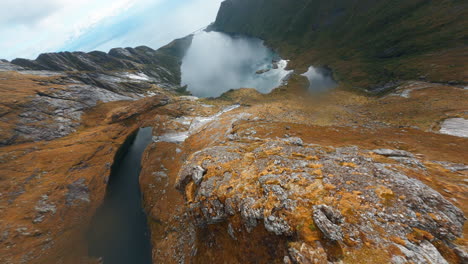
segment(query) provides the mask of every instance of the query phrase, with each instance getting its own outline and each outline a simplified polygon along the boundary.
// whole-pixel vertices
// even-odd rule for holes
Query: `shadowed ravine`
[[[105,264],[151,263],[151,247],[149,230],[147,226],[146,214],[143,212],[141,201],[141,194],[139,186],[139,175],[141,168],[141,156],[147,145],[151,142],[152,134],[152,128],[142,128],[136,133],[136,137],[132,136],[127,140],[117,155],[111,174],[104,203],[98,210],[93,220],[88,234],[89,244],[89,254],[94,257],[102,257]]]

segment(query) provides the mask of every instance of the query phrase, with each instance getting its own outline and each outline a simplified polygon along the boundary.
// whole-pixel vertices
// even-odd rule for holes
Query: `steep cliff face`
[[[334,69],[337,78],[352,86],[362,87],[381,85],[402,79],[425,78],[432,81],[442,82],[467,83],[466,72],[466,44],[468,32],[466,1],[386,0],[371,1],[367,0],[297,0],[293,1],[275,0],[228,0],[223,2],[214,26],[216,30],[232,33],[241,33],[256,36],[266,40],[269,44],[294,60],[297,66],[304,67],[310,64],[329,65]]]

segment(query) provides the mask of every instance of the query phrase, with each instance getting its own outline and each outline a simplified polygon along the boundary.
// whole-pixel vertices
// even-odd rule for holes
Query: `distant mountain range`
[[[190,46],[192,37],[189,36],[184,38],[175,40],[167,45],[157,50],[144,46],[133,48],[114,48],[107,53],[99,51],[95,51],[87,53],[83,52],[70,52],[48,53],[42,54],[35,60],[22,59],[20,58],[13,60],[11,63],[28,70],[65,71],[71,74],[78,72],[82,75],[84,73],[94,73],[131,72],[137,72],[142,73],[149,77],[161,87],[170,88],[179,87],[181,80],[180,65],[186,49]]]

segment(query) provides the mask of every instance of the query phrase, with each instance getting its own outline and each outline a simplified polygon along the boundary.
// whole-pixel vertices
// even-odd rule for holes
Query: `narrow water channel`
[[[139,174],[141,170],[141,158],[145,149],[152,139],[152,128],[142,128],[137,132],[136,137],[129,138],[122,148],[120,154],[112,168],[105,199],[103,204],[98,210],[93,220],[88,234],[89,252],[90,256],[103,258],[103,264],[129,264],[133,263],[144,264],[148,264],[152,263],[150,235],[147,223],[147,219],[142,207],[139,180]]]

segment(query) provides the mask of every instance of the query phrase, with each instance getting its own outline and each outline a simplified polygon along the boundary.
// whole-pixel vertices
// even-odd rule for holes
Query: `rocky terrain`
[[[180,65],[186,49],[190,46],[192,35],[184,38],[176,40],[166,46],[156,50],[143,46],[135,48],[118,48],[112,49],[107,53],[96,51],[87,53],[81,52],[66,52],[41,54],[36,60],[18,59],[13,60],[11,64],[30,70],[53,71],[72,72],[71,77],[87,84],[102,86],[114,91],[117,89],[113,83],[118,82],[124,83],[126,79],[152,82],[163,88],[174,88],[180,85],[181,80]],[[131,89],[133,85],[126,85]]]
[[[349,92],[337,91],[318,99],[299,100],[290,94],[301,81],[293,80],[290,85],[265,96],[249,90],[242,90],[226,95],[227,101],[241,103],[240,107],[213,118],[199,129],[185,123],[197,124],[198,117],[175,118],[164,122],[165,130],[155,133],[162,139],[148,147],[141,177],[141,183],[153,237],[153,258],[155,262],[235,263],[463,263],[466,259],[466,242],[463,238],[467,231],[464,225],[467,208],[466,185],[467,167],[464,155],[468,143],[466,138],[448,136],[437,133],[438,119],[455,104],[434,107],[432,114],[422,111],[417,115],[418,103],[427,104],[428,95],[439,92],[452,95],[460,93],[461,104],[466,106],[466,90],[455,87],[433,85],[426,83],[410,83],[397,89],[402,92],[417,86],[421,88],[412,92],[409,99],[396,94],[377,99],[354,95]],[[410,120],[396,119],[392,115],[403,115],[406,111],[415,113]],[[176,140],[170,140],[188,130],[190,137]],[[426,115],[439,115],[435,120]],[[376,111],[374,118],[369,111]],[[467,111],[462,107],[459,113]],[[171,262],[167,259],[176,256]]]
[[[265,96],[249,88],[230,92],[217,99],[201,99],[176,95],[155,85],[150,96],[140,97],[135,93],[117,94],[106,89],[78,84],[54,84],[64,82],[61,74],[33,75],[14,70],[0,73],[4,93],[10,93],[3,100],[6,114],[1,117],[17,118],[15,123],[4,120],[2,130],[17,137],[1,148],[1,197],[2,263],[93,263],[87,256],[86,229],[97,207],[102,203],[111,167],[121,144],[139,127],[153,126],[154,141],[144,153],[140,181],[152,239],[154,263],[205,262],[252,263],[326,263],[330,262],[361,263],[363,258],[373,263],[462,263],[466,260],[465,217],[468,211],[466,150],[468,146],[467,138],[442,134],[444,121],[455,118],[466,120],[467,90],[457,87],[416,81],[404,83],[394,93],[381,97],[371,97],[340,89],[321,95],[304,95],[307,83],[304,77],[293,75],[288,84]]]
[[[294,14],[293,18],[277,16],[275,22],[291,25],[272,33],[247,12],[238,18],[248,21],[246,29],[238,26],[237,8],[252,5],[250,10],[262,9],[268,1],[224,1],[214,28],[228,32],[245,33],[262,37],[285,54],[291,55],[294,72],[286,83],[266,95],[252,89],[231,90],[218,98],[199,98],[183,95],[180,85],[180,63],[192,37],[178,40],[156,51],[146,47],[114,49],[109,52],[43,54],[36,60],[0,61],[0,263],[99,263],[103,260],[89,257],[87,235],[92,219],[105,197],[112,168],[126,150],[129,140],[140,127],[153,127],[153,139],[143,154],[140,177],[140,189],[150,231],[153,263],[468,263],[468,229],[465,223],[468,212],[468,162],[466,64],[461,62],[466,55],[466,48],[458,49],[457,43],[443,51],[431,45],[424,54],[393,56],[389,63],[364,61],[382,72],[402,62],[430,75],[423,79],[409,73],[404,66],[394,79],[368,72],[361,59],[327,58],[316,55],[322,46],[290,48],[293,42],[304,43],[296,38],[285,44],[289,35],[314,8],[325,10],[338,4],[346,5],[332,12],[334,18],[313,27],[321,30],[349,18],[348,14],[366,2],[369,13],[393,6],[386,1],[330,1],[306,1],[299,11],[295,5],[274,5]],[[323,93],[308,93],[308,79],[302,75],[315,57],[321,65],[329,64],[341,81],[336,89]],[[431,1],[409,1],[404,7],[418,13],[437,6]],[[462,1],[449,1],[454,13],[446,24],[455,23],[466,10],[454,8],[465,5]],[[431,72],[410,62],[424,63],[438,60]],[[403,23],[405,19],[391,14],[380,22],[395,23],[392,17]],[[409,38],[395,47],[402,48],[418,44]],[[458,25],[439,34],[458,32]],[[382,91],[373,89],[381,84],[388,84]],[[271,10],[256,13],[260,19]],[[358,73],[346,73],[353,66]],[[298,36],[310,36],[299,31]]]
[[[190,36],[183,39],[177,40],[156,51],[146,47],[119,49],[112,49],[108,54],[100,52],[83,53],[79,52],[69,52],[42,54],[34,61],[19,59],[11,61],[0,61],[0,73],[1,77],[0,90],[6,95],[0,106],[0,117],[1,128],[0,145],[9,145],[15,143],[55,139],[68,135],[76,130],[81,124],[81,117],[85,110],[92,108],[100,102],[107,102],[127,100],[135,100],[154,95],[152,91],[157,87],[172,91],[180,89],[180,66],[183,55],[192,40]]]

